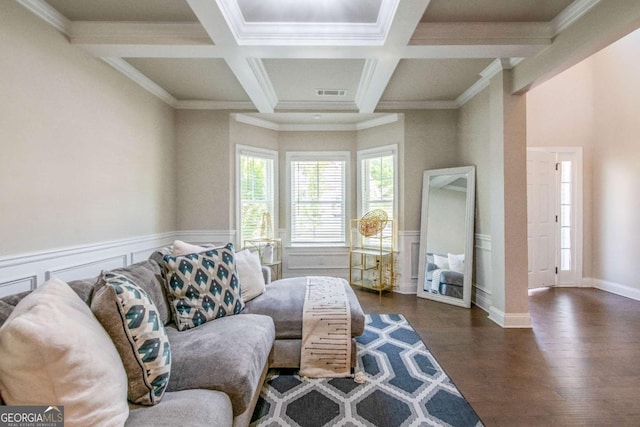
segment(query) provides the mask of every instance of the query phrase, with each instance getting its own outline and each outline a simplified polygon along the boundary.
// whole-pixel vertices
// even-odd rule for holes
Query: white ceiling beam
[[[170,45],[211,45],[212,41],[207,33],[199,23],[184,23],[180,22],[172,23],[137,22],[109,22],[73,21],[68,32],[71,43],[78,44],[130,44],[153,45],[159,44]]]
[[[360,81],[355,100],[360,113],[371,113],[375,111],[376,107],[382,96],[399,62],[400,58],[384,58],[380,59],[375,59],[367,60]]]
[[[425,11],[431,0],[413,0],[411,1],[401,1],[397,8],[394,19],[388,34],[385,46],[406,46],[409,42]]]
[[[278,101],[270,81],[261,63],[260,59],[248,57],[241,50],[237,50],[235,54],[230,54],[224,58],[233,73],[259,112],[264,113],[272,113]],[[188,0],[188,3],[212,40],[216,45],[237,48],[237,43],[234,36],[228,26],[223,15],[216,2],[209,0]]]
[[[146,58],[223,58],[233,53],[232,48],[207,45],[176,45],[156,44],[152,45],[148,44],[94,44],[76,43],[75,45],[96,57]]]
[[[385,42],[386,54],[375,59],[371,58],[366,60],[355,99],[360,113],[370,113],[374,112],[400,60],[395,51],[394,47],[403,47],[407,45],[430,0],[418,0],[410,2],[404,1],[398,3],[394,18]]]

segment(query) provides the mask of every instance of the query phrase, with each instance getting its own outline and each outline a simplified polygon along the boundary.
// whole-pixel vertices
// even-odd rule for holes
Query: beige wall
[[[399,171],[404,183],[404,230],[420,230],[422,199],[422,178],[424,170],[460,166],[457,156],[457,133],[456,129],[458,112],[454,110],[425,110],[423,111],[408,111],[404,113],[405,119],[405,133],[404,156],[403,164],[399,164]]]
[[[2,97],[0,108],[0,238],[0,256],[151,234],[173,230],[175,226],[174,121],[173,110],[106,64],[69,45],[66,38],[16,2],[3,0],[0,4],[0,90]]]
[[[640,110],[640,29],[634,33],[594,56],[594,98],[595,124],[593,162],[593,219],[592,236],[593,254],[592,277],[602,280],[640,289],[640,264],[638,260],[640,249],[640,123],[638,118]]]
[[[640,235],[640,222],[637,214],[640,210],[640,146],[638,140],[640,129],[637,113],[640,102],[640,86],[638,82],[640,63],[637,53],[640,49],[640,30],[632,34],[533,90],[527,95],[528,121],[528,146],[582,146],[584,151],[584,249],[583,276],[640,289],[639,272],[634,256],[640,252],[640,245],[636,236]]]
[[[192,110],[177,110],[176,115],[176,157],[177,191],[176,204],[178,208],[177,230],[231,230],[233,222],[233,206],[230,202],[235,180],[232,174],[232,167],[235,155],[230,143],[230,122],[229,111]]]
[[[461,107],[459,111],[458,129],[459,149],[459,159],[462,165],[476,165],[475,228],[475,233],[491,235],[490,218],[491,214],[490,205],[490,195],[491,191],[490,180],[491,163],[489,146],[490,142],[489,121],[490,112],[489,105],[489,90],[485,89]]]

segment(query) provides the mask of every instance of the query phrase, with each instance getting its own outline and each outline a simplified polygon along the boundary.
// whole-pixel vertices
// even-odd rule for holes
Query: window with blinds
[[[260,150],[239,146],[237,151],[238,165],[237,169],[238,179],[238,206],[240,230],[240,246],[247,239],[259,237],[261,221],[265,213],[270,213],[269,217],[273,222],[277,218],[276,213],[276,177],[275,177],[277,153],[267,150]],[[276,230],[276,224],[271,224],[272,228]]]
[[[349,152],[337,153],[315,153],[287,153],[290,188],[290,222],[291,226],[290,237],[292,245],[346,245],[346,237],[347,211],[346,206],[347,194],[347,171],[349,156]]]
[[[360,217],[370,211],[376,209],[383,209],[387,214],[389,219],[395,219],[397,207],[397,202],[396,198],[397,190],[397,145],[391,145],[358,151],[358,159],[359,171],[358,175],[359,205],[359,215]],[[390,229],[384,232],[391,233]]]

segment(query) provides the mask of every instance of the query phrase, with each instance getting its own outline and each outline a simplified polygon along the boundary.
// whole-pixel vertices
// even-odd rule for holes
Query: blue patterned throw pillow
[[[128,399],[134,403],[145,405],[153,405],[159,402],[163,395],[169,381],[171,366],[171,354],[169,340],[155,304],[144,290],[124,275],[107,272],[102,274],[91,304],[91,309],[111,337],[122,359],[128,379]]]
[[[222,317],[239,313],[244,307],[244,302],[241,297],[240,285],[236,271],[233,245],[230,243],[224,247],[211,249],[198,253],[194,253],[182,256],[164,255],[163,260],[168,294],[177,327],[181,331],[198,326],[208,321]]]

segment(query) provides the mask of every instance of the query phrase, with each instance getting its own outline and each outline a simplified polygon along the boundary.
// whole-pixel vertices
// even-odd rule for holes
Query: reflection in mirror
[[[472,279],[474,207],[475,193],[475,167],[463,167],[425,171],[423,179],[423,199],[420,244],[420,261],[418,283],[418,296],[462,306],[470,307]]]

